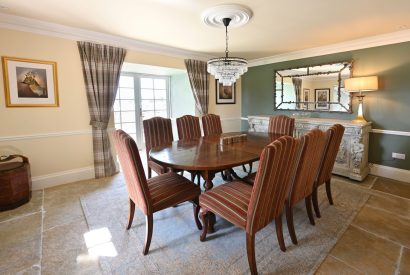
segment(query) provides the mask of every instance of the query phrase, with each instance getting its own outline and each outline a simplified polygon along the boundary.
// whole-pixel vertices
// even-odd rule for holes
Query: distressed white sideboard
[[[318,128],[323,131],[326,130],[333,125],[338,123],[345,127],[345,131],[334,166],[333,173],[336,174],[348,177],[355,180],[362,181],[369,173],[368,155],[369,133],[371,129],[371,122],[357,122],[349,120],[342,120],[318,118],[295,118],[295,137],[299,137],[308,131],[314,128]],[[267,132],[269,121],[269,116],[248,116],[249,127],[249,131],[258,132]]]

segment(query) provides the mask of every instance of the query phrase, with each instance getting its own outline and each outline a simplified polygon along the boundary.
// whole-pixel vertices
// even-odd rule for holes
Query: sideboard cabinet
[[[318,128],[323,131],[335,124],[340,124],[346,127],[336,160],[333,171],[334,174],[345,176],[358,181],[362,181],[369,173],[368,155],[369,133],[371,129],[371,122],[357,122],[349,120],[341,120],[317,118],[295,118],[295,131],[294,136],[298,137],[310,130],[314,128]],[[267,132],[269,121],[269,116],[248,116],[249,127],[249,131],[258,132]]]

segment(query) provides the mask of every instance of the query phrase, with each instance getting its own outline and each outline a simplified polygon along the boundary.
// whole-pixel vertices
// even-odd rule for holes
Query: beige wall
[[[39,178],[52,174],[63,174],[69,171],[93,166],[92,143],[89,122],[89,116],[80,60],[76,42],[71,40],[11,30],[0,29],[0,55],[23,58],[56,61],[57,65],[58,86],[60,106],[51,108],[5,108],[5,102],[3,77],[0,78],[0,154],[20,153],[27,156],[30,160],[32,168],[32,177]],[[233,105],[215,105],[215,89],[214,80],[211,78],[209,112],[220,114],[222,118],[228,118],[223,123],[225,131],[239,129],[239,122],[229,119],[235,117],[239,119],[241,102],[240,81],[237,87],[237,102]],[[127,51],[126,62],[184,69],[184,62],[182,58],[171,57],[132,51]]]

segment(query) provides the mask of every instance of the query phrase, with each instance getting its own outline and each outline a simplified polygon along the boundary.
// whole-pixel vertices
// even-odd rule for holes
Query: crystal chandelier
[[[229,53],[228,48],[228,32],[227,28],[232,18],[223,18],[223,22],[226,30],[226,44],[225,57],[221,57],[210,59],[207,63],[207,69],[208,73],[212,74],[217,80],[225,86],[230,86],[235,83],[238,78],[248,70],[246,65],[248,64],[247,60],[242,58],[236,57],[229,57],[228,54]]]

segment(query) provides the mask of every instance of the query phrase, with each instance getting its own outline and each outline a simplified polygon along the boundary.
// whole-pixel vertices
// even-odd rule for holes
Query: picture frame
[[[3,56],[2,58],[5,96],[6,100],[6,107],[59,107],[57,76],[57,63],[52,61],[48,61],[11,57]]]
[[[216,90],[215,95],[216,93],[216,104],[235,104],[236,102],[236,83],[235,83],[231,86],[225,86],[217,80],[215,80],[215,84]]]
[[[330,100],[330,89],[328,88],[323,88],[319,89],[315,89],[315,108],[318,110],[329,110],[329,103],[328,103]]]
[[[309,103],[307,102],[310,102],[310,89],[306,88],[304,88],[303,91],[303,103],[304,101],[303,108],[304,110],[308,110],[309,108]]]

